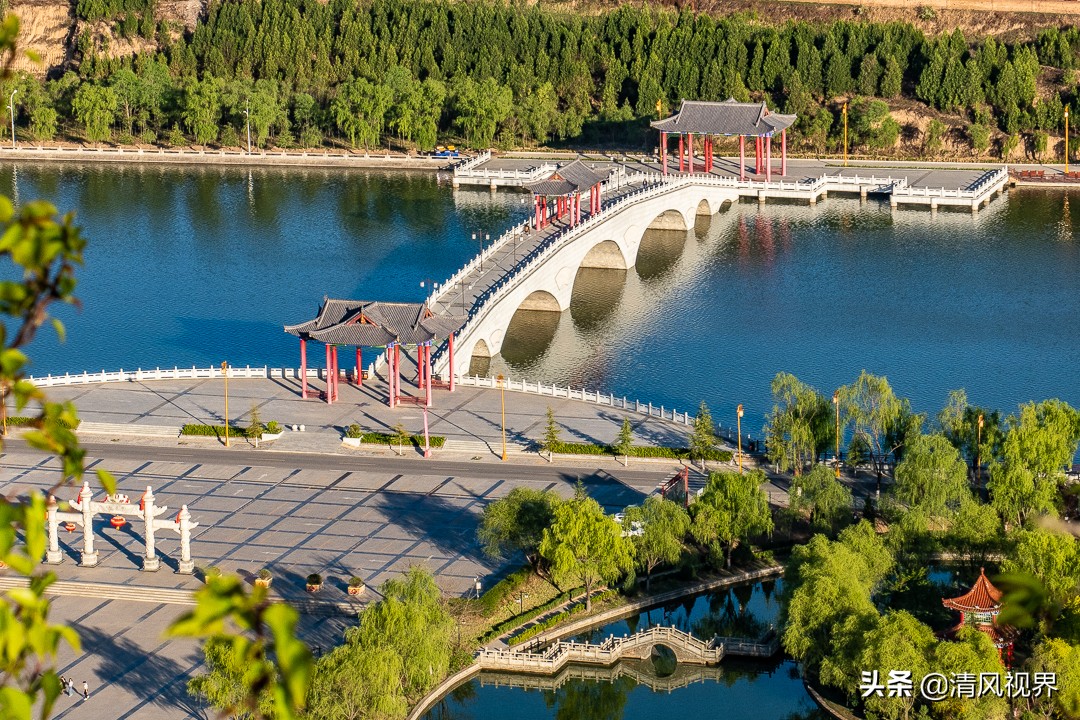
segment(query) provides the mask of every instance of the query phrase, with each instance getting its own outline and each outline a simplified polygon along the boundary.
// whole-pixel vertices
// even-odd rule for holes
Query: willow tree
[[[807,474],[795,477],[789,489],[789,506],[792,511],[799,513],[808,512],[812,530],[834,534],[851,521],[853,499],[851,491],[837,479],[832,469],[825,465],[814,466]]]
[[[562,503],[555,509],[553,525],[544,531],[539,553],[548,562],[552,575],[560,585],[570,582],[580,582],[586,590],[586,608],[591,610],[591,592],[601,582],[611,583],[633,570],[632,548],[622,536],[622,528],[610,517],[606,515],[600,505],[579,487],[573,499]]]
[[[789,373],[779,372],[772,382],[771,388],[775,405],[771,413],[767,414],[765,432],[769,460],[783,471],[792,470],[796,476],[800,475],[805,467],[813,461],[818,451],[835,437],[835,425],[832,421],[831,403],[819,392]]]
[[[683,551],[683,542],[690,528],[690,517],[682,506],[675,502],[658,496],[650,496],[639,506],[627,508],[623,525],[624,529],[633,528],[636,523],[640,523],[640,534],[631,533],[630,540],[635,550],[634,555],[638,567],[646,572],[646,591],[650,589],[652,571],[661,564],[675,564],[680,558]]]
[[[841,411],[853,434],[853,441],[857,438],[866,443],[870,450],[870,458],[878,478],[879,485],[884,472],[884,466],[889,454],[894,449],[885,445],[886,431],[891,424],[895,422],[901,412],[902,404],[893,391],[886,378],[873,375],[863,370],[858,379],[850,385],[841,387],[838,392]]]
[[[555,509],[562,500],[552,490],[542,490],[526,487],[516,487],[505,497],[488,504],[484,509],[480,526],[477,534],[486,554],[495,558],[503,558],[511,553],[521,551],[535,569],[539,561],[539,548],[545,531],[553,522]]]
[[[971,498],[967,477],[967,468],[958,451],[943,435],[919,435],[907,447],[903,461],[896,466],[894,494],[900,501],[913,508],[919,508],[931,517],[953,516],[958,512],[965,501]]]
[[[694,538],[703,545],[708,546],[718,543],[723,545],[726,555],[726,565],[730,568],[733,550],[751,537],[773,531],[773,522],[767,496],[761,487],[767,480],[762,470],[756,469],[743,474],[732,472],[713,472],[700,498],[692,507],[694,515],[692,527]]]

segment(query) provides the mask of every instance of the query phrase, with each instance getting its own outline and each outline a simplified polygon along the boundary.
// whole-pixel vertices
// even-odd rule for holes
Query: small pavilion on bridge
[[[1001,609],[1002,591],[995,587],[985,575],[984,569],[980,567],[980,576],[968,592],[959,597],[942,599],[942,603],[946,607],[960,612],[960,623],[949,630],[949,634],[954,634],[965,625],[969,625],[989,636],[1007,665],[1011,665],[1013,657],[1013,648],[1015,633],[1012,628],[998,624],[997,619]]]
[[[663,174],[668,175],[667,152],[668,139],[672,135],[678,135],[679,173],[695,173],[694,148],[694,135],[702,137],[703,172],[710,173],[713,167],[713,137],[718,136],[738,136],[740,156],[739,167],[739,180],[746,181],[745,154],[745,139],[753,136],[755,144],[755,156],[754,175],[766,175],[766,181],[771,181],[771,145],[773,136],[779,132],[781,145],[781,159],[780,176],[786,176],[786,131],[797,119],[796,115],[783,115],[769,111],[765,103],[742,103],[731,98],[722,102],[693,101],[683,100],[680,110],[675,115],[653,122],[652,126],[660,131],[661,162]]]
[[[565,214],[569,214],[569,222],[572,228],[581,221],[581,197],[587,190],[589,194],[589,204],[588,213],[593,214],[600,211],[601,199],[601,184],[607,179],[608,175],[591,168],[578,159],[559,168],[547,177],[524,185],[533,195],[535,211],[535,228],[541,229],[550,223],[549,204],[554,204],[554,217],[559,220]]]
[[[355,347],[355,370],[353,381],[358,387],[363,383],[362,348],[377,348],[385,351],[388,368],[388,406],[392,408],[403,402],[419,402],[430,408],[432,402],[432,386],[439,385],[454,391],[454,336],[467,318],[437,314],[424,303],[398,303],[332,299],[325,298],[315,319],[298,324],[285,326],[284,331],[300,338],[301,382],[301,396],[306,399],[309,395],[307,380],[307,341],[324,343],[326,351],[327,385],[325,400],[329,405],[338,399],[338,386],[341,374],[338,359],[338,347]],[[417,387],[424,395],[422,399],[401,394],[401,346],[416,346]],[[444,341],[448,344],[448,382],[442,383],[432,380],[431,351]]]

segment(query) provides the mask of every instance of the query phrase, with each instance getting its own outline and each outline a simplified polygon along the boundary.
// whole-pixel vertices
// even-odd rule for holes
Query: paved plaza
[[[214,565],[250,581],[264,566],[274,574],[273,592],[302,608],[301,635],[315,648],[328,649],[337,643],[360,605],[346,593],[347,578],[358,574],[373,588],[417,563],[430,569],[447,595],[465,595],[478,577],[487,588],[512,566],[485,557],[475,538],[482,507],[518,486],[552,489],[566,498],[580,481],[610,512],[641,501],[675,470],[677,463],[632,461],[628,469],[610,457],[551,463],[525,447],[543,433],[545,408],[551,404],[567,439],[611,441],[622,422],[622,411],[577,401],[507,393],[507,428],[513,445],[512,463],[501,463],[499,392],[469,388],[437,391],[430,415],[432,433],[449,437],[448,447],[426,460],[413,450],[402,457],[388,449],[342,447],[339,430],[355,421],[367,429],[386,430],[399,421],[418,431],[419,407],[386,408],[376,383],[361,389],[342,385],[340,402],[329,407],[315,399],[301,400],[294,380],[231,380],[229,388],[233,419],[257,406],[263,419],[307,426],[257,450],[245,439],[235,439],[229,449],[213,438],[139,437],[117,431],[82,434],[90,468],[114,472],[121,492],[135,498],[152,485],[159,505],[168,505],[170,515],[186,504],[198,526],[193,533],[192,554],[198,567]],[[52,567],[59,579],[52,617],[77,627],[84,644],[82,653],[63,651],[58,671],[90,684],[91,699],[61,697],[57,718],[177,718],[214,716],[187,695],[184,683],[202,667],[198,643],[163,639],[162,631],[189,606],[188,595],[202,585],[201,577],[177,574],[178,535],[159,531],[156,538],[163,568],[155,573],[140,572],[143,545],[141,520],[114,530],[102,516],[94,529],[100,564],[93,568],[78,567],[81,532],[61,532],[62,564]],[[166,427],[189,422],[221,422],[224,406],[222,380],[82,385],[50,389],[51,397],[75,399],[85,423]],[[60,480],[57,461],[27,448],[14,436],[7,443],[0,472],[0,489],[9,496],[51,487]],[[685,427],[631,413],[637,442],[684,442]],[[319,571],[328,583],[316,596],[304,592],[304,577]],[[58,491],[61,500],[71,499],[77,491],[69,487]],[[18,580],[0,576],[0,587],[9,587]],[[363,601],[378,597],[370,588]]]

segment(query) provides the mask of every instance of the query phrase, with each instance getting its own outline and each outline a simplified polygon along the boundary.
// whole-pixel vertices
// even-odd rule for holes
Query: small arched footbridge
[[[891,204],[927,202],[933,207],[950,204],[969,206],[975,210],[1003,188],[1008,179],[1006,169],[991,171],[963,190],[939,190],[911,189],[903,178],[828,174],[792,182],[756,182],[705,174],[671,176],[643,173],[628,178],[617,173],[603,187],[605,200],[598,213],[584,214],[580,223],[553,224],[537,232],[526,222],[512,228],[446,282],[437,286],[426,302],[435,311],[469,318],[454,340],[466,368],[472,357],[490,357],[499,353],[512,318],[519,310],[560,311],[568,310],[579,268],[628,269],[635,266],[644,235],[649,230],[685,231],[693,227],[698,216],[712,216],[727,204],[746,198],[802,199],[812,203],[832,192],[878,193],[889,196]],[[445,374],[448,368],[448,354],[440,352],[434,357],[436,373]]]
[[[655,647],[663,646],[671,650],[679,664],[716,665],[728,654],[769,657],[777,651],[776,642],[761,644],[717,638],[705,641],[676,628],[662,626],[647,629],[629,636],[608,638],[600,644],[560,641],[539,652],[507,650],[482,649],[476,659],[481,669],[513,672],[536,673],[552,675],[560,671],[567,664],[584,664],[608,666],[625,659],[644,660],[650,658]]]

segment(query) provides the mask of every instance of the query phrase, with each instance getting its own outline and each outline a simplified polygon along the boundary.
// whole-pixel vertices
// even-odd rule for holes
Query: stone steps
[[[151,437],[162,437],[175,438],[180,436],[180,428],[174,426],[142,425],[127,423],[114,423],[82,422],[77,429],[77,434],[121,435]]]
[[[162,604],[195,605],[193,590],[174,589],[69,581],[56,581],[46,589],[46,594],[51,596],[92,598],[104,600],[124,600]],[[2,577],[0,581],[0,590],[8,590],[28,586],[28,581],[22,578]]]

